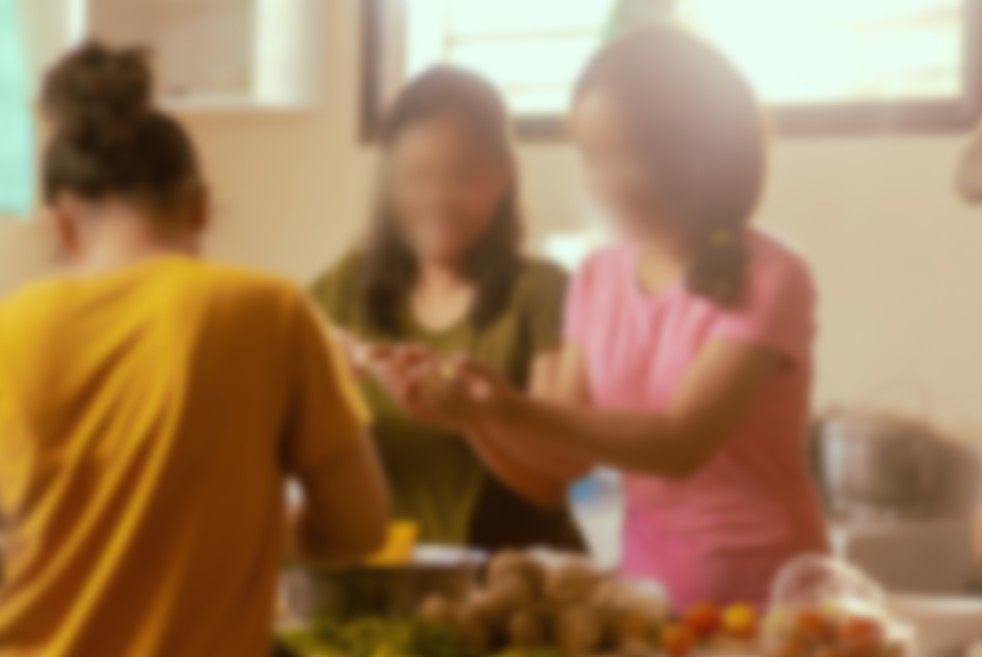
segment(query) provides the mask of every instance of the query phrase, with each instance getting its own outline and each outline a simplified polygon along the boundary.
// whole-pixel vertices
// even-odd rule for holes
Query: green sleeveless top
[[[418,523],[422,541],[493,548],[541,545],[570,548],[581,547],[568,511],[544,511],[509,491],[492,476],[461,437],[421,424],[403,414],[374,381],[362,383],[374,418],[373,429],[392,491],[395,516]],[[364,340],[414,342],[446,355],[466,353],[501,371],[517,386],[526,386],[534,356],[559,344],[561,336],[562,309],[567,277],[559,267],[541,260],[523,260],[508,305],[491,324],[478,330],[466,319],[442,331],[432,331],[418,325],[407,306],[398,310],[400,323],[398,336],[379,333],[369,321],[360,294],[363,275],[363,256],[351,253],[317,279],[312,288],[313,298],[335,325]]]

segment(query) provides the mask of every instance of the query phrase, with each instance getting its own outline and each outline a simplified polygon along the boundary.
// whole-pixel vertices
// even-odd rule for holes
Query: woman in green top
[[[556,361],[566,277],[558,266],[521,256],[516,172],[509,139],[507,110],[496,90],[479,76],[441,66],[415,79],[397,100],[382,133],[384,168],[375,226],[365,247],[345,257],[314,282],[313,297],[330,319],[357,370],[366,348],[391,343],[412,343],[447,356],[469,354],[504,373],[515,383],[535,392],[548,391]],[[362,380],[376,419],[374,429],[393,492],[396,517],[417,522],[423,541],[494,548],[540,545],[579,549],[581,541],[565,505],[565,491],[571,479],[583,472],[579,464],[558,462],[534,453],[497,453],[467,439],[436,427],[423,425],[405,416],[367,375]],[[521,461],[525,477],[515,477],[512,468],[497,469],[502,460]]]

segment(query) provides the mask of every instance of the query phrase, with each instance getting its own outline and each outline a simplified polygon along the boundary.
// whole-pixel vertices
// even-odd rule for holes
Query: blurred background
[[[836,524],[837,547],[897,589],[941,593],[977,591],[981,580],[969,552],[969,514],[979,488],[974,474],[982,435],[982,257],[982,209],[967,204],[956,192],[957,173],[982,108],[982,13],[977,0],[687,0],[671,1],[551,0],[19,0],[5,9],[16,13],[26,60],[0,49],[5,100],[16,86],[30,98],[42,70],[65,49],[91,35],[115,44],[144,44],[153,50],[162,101],[187,124],[201,149],[218,214],[207,248],[214,257],[272,269],[304,283],[347,248],[363,228],[372,197],[375,157],[372,136],[387,102],[408,77],[439,61],[481,70],[503,88],[515,114],[528,226],[528,248],[572,265],[604,237],[596,211],[586,199],[574,150],[562,136],[570,83],[590,52],[625,24],[675,16],[725,49],[750,76],[773,112],[772,176],[758,222],[799,247],[813,267],[821,295],[816,400],[816,472],[822,479]],[[0,209],[0,295],[48,269],[52,259],[36,236],[45,226],[29,205],[31,181],[24,175]],[[578,488],[579,511],[602,560],[616,554],[616,482],[602,474]],[[3,119],[8,143],[30,136],[11,119]],[[13,34],[0,35],[0,48],[12,45]]]
[[[215,256],[279,270],[303,282],[345,248],[363,225],[372,193],[373,150],[361,137],[401,79],[439,58],[476,66],[504,85],[525,126],[519,144],[532,249],[550,248],[572,265],[595,229],[594,212],[585,202],[573,148],[557,136],[569,81],[606,31],[613,0],[538,1],[426,0],[369,3],[346,0],[19,0],[33,81],[50,60],[85,33],[152,44],[163,77],[161,93],[189,126],[202,149],[220,214],[209,244]],[[876,401],[895,405],[923,404],[932,421],[962,436],[982,435],[982,411],[977,402],[982,385],[982,361],[982,308],[974,282],[982,279],[982,215],[955,195],[954,177],[971,123],[949,105],[968,100],[961,82],[975,64],[962,57],[967,16],[960,0],[877,0],[801,3],[776,0],[699,0],[682,3],[687,15],[730,49],[774,102],[821,103],[784,114],[788,126],[776,125],[771,182],[759,222],[797,244],[814,266],[822,296],[818,407]],[[0,219],[0,291],[5,291],[45,267],[48,254],[35,252],[37,223]],[[917,113],[934,99],[941,107]],[[883,101],[884,108],[870,110],[870,101]]]

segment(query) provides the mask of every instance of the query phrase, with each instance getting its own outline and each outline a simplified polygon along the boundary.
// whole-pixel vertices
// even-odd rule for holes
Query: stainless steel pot
[[[939,512],[944,498],[948,458],[946,444],[938,434],[921,422],[891,414],[859,411],[837,411],[828,415],[819,423],[817,433],[817,452],[819,476],[829,509],[833,516],[844,519],[929,517]]]
[[[452,599],[461,599],[477,582],[479,573],[485,562],[485,555],[481,552],[434,546],[419,546],[409,564],[381,566],[360,565],[337,570],[294,567],[287,570],[281,576],[279,596],[279,624],[288,626],[326,619],[346,620],[368,616],[387,618],[412,617],[425,596],[437,593]]]

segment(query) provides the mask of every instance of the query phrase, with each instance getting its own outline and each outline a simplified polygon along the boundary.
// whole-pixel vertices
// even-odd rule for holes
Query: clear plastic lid
[[[819,555],[806,555],[793,560],[780,571],[772,586],[770,612],[763,636],[767,654],[789,656],[842,653],[864,657],[891,657],[911,654],[914,636],[912,628],[897,619],[888,611],[886,594],[882,587],[859,569],[841,560]]]

